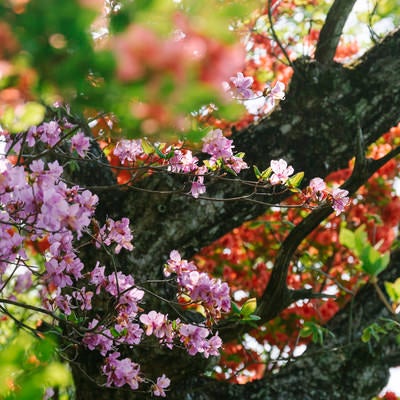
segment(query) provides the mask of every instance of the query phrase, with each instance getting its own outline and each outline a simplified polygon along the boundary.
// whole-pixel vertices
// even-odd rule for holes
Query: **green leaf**
[[[300,337],[307,337],[311,336],[312,341],[315,343],[321,344],[322,345],[324,340],[324,336],[327,335],[334,336],[334,334],[326,328],[323,327],[311,321],[306,321],[301,329],[299,333]]]
[[[361,260],[361,267],[364,272],[371,276],[376,276],[384,270],[388,265],[390,256],[388,252],[383,254],[380,252],[373,246],[369,243],[368,236],[365,230],[365,226],[362,225],[354,232],[342,227],[340,231],[339,238],[340,243],[353,251],[356,256]]]
[[[246,300],[241,309],[240,314],[244,317],[248,317],[255,312],[255,311],[257,307],[257,303],[256,298],[251,298],[247,300]]]
[[[253,169],[256,177],[258,181],[261,177],[261,173],[256,165],[253,165]]]
[[[392,302],[397,303],[400,301],[400,278],[396,279],[393,283],[389,282],[386,282],[384,283],[386,291]]]
[[[356,229],[355,234],[355,241],[354,248],[355,254],[359,257],[362,252],[366,246],[366,245],[370,246],[369,239],[368,241],[368,236],[365,230],[365,225],[362,225]]]
[[[146,155],[150,155],[154,153],[156,151],[155,147],[148,141],[149,140],[143,139],[141,143],[142,143],[142,146],[143,150]]]
[[[355,247],[355,234],[351,231],[347,229],[342,227],[339,234],[339,240],[341,244],[350,249],[354,249]]]
[[[372,338],[376,340],[377,342],[381,340],[381,336],[385,335],[389,332],[377,323],[375,322],[364,329],[361,338],[361,340],[365,343],[369,342]]]
[[[289,187],[293,188],[297,188],[300,184],[304,177],[304,172],[299,172],[292,177],[288,179],[287,184]]]
[[[362,263],[361,266],[363,271],[372,276],[376,276],[380,273],[386,268],[389,263],[389,257],[390,259],[389,253],[382,254],[373,247],[371,245],[367,245],[363,250],[359,257]]]
[[[235,302],[231,301],[231,308],[233,313],[236,314],[240,314],[241,311],[240,308]]]

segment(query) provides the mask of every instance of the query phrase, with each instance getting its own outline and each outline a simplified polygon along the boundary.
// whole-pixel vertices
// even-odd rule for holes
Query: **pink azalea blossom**
[[[142,383],[142,379],[140,376],[140,366],[129,359],[130,358],[118,359],[121,353],[117,352],[112,353],[106,358],[105,363],[102,369],[107,378],[107,386],[113,386],[121,387],[125,385],[125,384],[129,385],[132,390],[138,389],[140,381]]]
[[[114,327],[116,331],[122,335],[118,340],[118,342],[125,343],[131,345],[135,344],[136,345],[140,343],[142,337],[143,331],[137,323],[133,323],[129,321],[122,321]]]
[[[152,388],[153,395],[159,397],[166,397],[166,395],[164,389],[168,388],[170,384],[170,379],[165,376],[165,374],[161,375],[163,376],[157,378],[156,384],[153,385]]]
[[[232,151],[233,145],[232,146],[233,141],[226,138],[220,129],[216,129],[211,131],[202,139],[204,144],[203,145],[202,151],[209,154],[216,159],[222,158],[223,159],[229,158],[233,155]]]
[[[164,328],[166,320],[166,316],[163,314],[155,311],[151,311],[147,314],[142,314],[139,319],[146,328],[145,332],[147,336],[153,334],[157,337],[160,338],[164,336]]]
[[[79,290],[74,291],[73,290],[72,295],[76,300],[78,304],[80,303],[79,309],[83,310],[91,310],[92,306],[91,301],[94,294],[93,292],[89,291],[87,292],[85,287],[83,287]]]
[[[350,200],[347,196],[349,192],[346,190],[338,188],[337,188],[333,190],[332,195],[332,207],[335,211],[336,215],[338,215],[342,212],[343,212],[345,208],[348,204]]]
[[[70,315],[71,313],[71,302],[72,298],[70,295],[66,294],[67,295],[61,295],[59,294],[55,297],[54,301],[57,307],[66,315]]]
[[[18,276],[14,287],[14,291],[17,293],[22,293],[29,289],[32,285],[32,273],[29,269],[27,271],[19,275]]]
[[[322,201],[326,196],[325,189],[326,191],[326,184],[322,178],[316,177],[311,180],[309,186],[310,191],[310,195],[311,197],[315,197],[318,201]]]
[[[113,242],[117,244],[114,251],[118,255],[122,248],[124,248],[129,251],[133,250],[133,246],[131,242],[133,238],[131,231],[129,226],[130,222],[128,218],[123,218],[118,221],[108,218],[105,225],[101,228],[99,233],[97,237],[98,242],[96,244],[97,247],[100,247],[100,243],[110,246]]]
[[[284,100],[285,96],[285,91],[284,93],[285,88],[285,84],[283,82],[279,81],[277,81],[273,88],[271,90],[269,94],[271,96],[275,99],[280,100]]]
[[[102,325],[100,325],[98,319],[93,319],[88,326],[88,332],[86,332],[82,340],[83,343],[87,346],[89,350],[93,350],[98,349],[101,355],[105,356],[113,348],[114,342],[113,337],[109,329],[107,329]]]
[[[209,334],[209,329],[189,324],[182,324],[179,330],[181,341],[184,344],[188,351],[189,355],[194,355],[198,353],[203,353],[206,346],[206,339]]]
[[[289,177],[289,176],[293,174],[294,170],[292,166],[288,166],[286,161],[282,159],[278,160],[279,161],[273,160],[270,162],[270,166],[272,170],[273,174],[270,178],[270,183],[273,185],[282,184],[286,183]]]
[[[83,132],[78,132],[78,133],[74,135],[71,139],[71,151],[76,150],[76,151],[80,157],[84,158],[90,146],[90,142],[89,137],[85,136]]]
[[[241,170],[249,168],[249,167],[245,161],[241,158],[241,157],[233,156],[226,160],[226,165],[230,168],[236,173],[240,173],[242,171]]]
[[[61,129],[59,125],[56,121],[49,121],[51,122],[46,122],[41,125],[38,129],[38,130],[41,134],[40,139],[42,142],[46,143],[51,147],[55,146],[60,140]]]
[[[254,92],[251,89],[254,79],[251,77],[244,77],[243,73],[242,72],[238,72],[236,76],[237,77],[231,77],[230,80],[231,84],[229,86],[232,90],[234,96],[238,96],[242,99],[248,99],[254,96]]]
[[[136,159],[143,154],[143,151],[141,139],[135,140],[123,140],[119,141],[113,151],[114,155],[118,157],[123,164],[126,161],[132,162],[136,160]]]
[[[190,193],[194,198],[198,198],[198,197],[206,192],[206,188],[203,182],[204,182],[204,178],[203,176],[199,176],[192,182],[191,187]]]
[[[204,352],[203,354],[205,358],[207,358],[211,355],[212,356],[219,356],[219,350],[222,346],[222,339],[218,336],[218,332],[217,334],[208,339],[204,348]]]
[[[168,160],[168,170],[174,172],[181,173],[179,172],[186,173],[195,171],[198,167],[197,168],[198,157],[193,157],[192,152],[188,150],[184,151],[178,149],[174,151],[174,156]]]

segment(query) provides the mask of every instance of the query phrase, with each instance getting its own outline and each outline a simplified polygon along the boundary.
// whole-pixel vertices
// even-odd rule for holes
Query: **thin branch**
[[[290,263],[294,253],[302,241],[325,219],[334,211],[329,204],[324,204],[313,211],[292,230],[283,242],[280,247],[270,279],[269,283],[260,301],[257,313],[261,318],[260,322],[265,322],[275,317],[281,311],[294,302],[301,299],[314,297],[314,293],[302,291],[290,290],[287,286],[286,282]],[[373,160],[365,158],[365,150],[362,129],[358,126],[356,134],[356,159],[354,168],[350,177],[341,187],[347,190],[352,194],[358,190],[379,168],[391,159],[400,153],[400,146],[394,149],[378,160]]]
[[[277,35],[273,25],[272,14],[272,9],[271,0],[268,0],[268,6],[267,4],[268,12],[268,18],[273,38],[275,40],[282,52],[290,66],[295,70],[297,69],[291,60],[286,50],[283,46],[280,40]]]
[[[325,23],[321,30],[315,54],[315,58],[318,62],[326,64],[332,61],[334,57],[342,32],[343,28],[350,13],[356,1],[357,0],[336,0],[331,7],[327,15]]]

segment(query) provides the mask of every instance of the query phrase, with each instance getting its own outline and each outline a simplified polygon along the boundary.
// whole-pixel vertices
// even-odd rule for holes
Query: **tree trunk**
[[[233,135],[236,150],[245,152],[247,164],[265,168],[271,159],[285,158],[297,171],[305,171],[306,182],[316,176],[324,178],[331,172],[346,166],[356,152],[355,139],[359,127],[361,127],[366,145],[373,143],[385,132],[400,121],[400,31],[396,31],[368,52],[355,64],[347,67],[337,64],[323,65],[306,58],[296,61],[294,74],[286,99],[278,110],[265,120]],[[391,336],[371,345],[361,343],[360,335],[363,328],[386,311],[370,287],[365,289],[355,298],[352,310],[348,307],[332,320],[331,326],[337,337],[326,343],[332,350],[323,352],[312,345],[304,355],[277,374],[256,382],[241,386],[207,380],[201,376],[208,362],[173,351],[160,352],[140,351],[132,357],[148,371],[163,370],[173,379],[169,399],[304,399],[341,399],[364,400],[377,393],[386,384],[389,367],[398,361],[398,353]],[[178,249],[186,257],[190,257],[202,248],[244,222],[261,214],[268,206],[244,200],[230,202],[226,199],[247,195],[250,190],[238,182],[216,180],[207,185],[207,195],[217,201],[196,200],[182,193],[183,181],[167,174],[156,174],[138,183],[139,187],[123,191],[104,191],[98,193],[102,202],[101,217],[108,215],[113,218],[130,217],[133,226],[135,247],[134,251],[119,258],[122,272],[133,274],[137,282],[160,278],[163,265],[172,249]],[[78,349],[78,356],[72,366],[78,400],[127,399],[149,398],[150,394],[100,387],[87,378],[86,373],[100,381],[99,368],[100,357],[89,351]],[[395,254],[389,272],[398,275],[400,266],[399,255]],[[157,286],[154,290],[166,296],[174,295],[165,288]],[[84,255],[86,259],[97,260],[98,253]],[[271,203],[280,199],[272,195],[267,199]],[[149,191],[169,191],[165,195]],[[85,180],[88,185],[98,183]]]

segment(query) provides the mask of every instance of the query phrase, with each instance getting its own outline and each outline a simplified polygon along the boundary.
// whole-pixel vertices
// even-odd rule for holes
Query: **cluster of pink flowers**
[[[222,341],[218,334],[218,333],[208,338],[210,332],[207,328],[194,325],[190,324],[181,324],[179,331],[181,341],[187,349],[190,355],[194,355],[198,353],[202,353],[206,359],[211,355],[217,356],[222,345]]]
[[[140,314],[140,320],[145,328],[145,334],[148,336],[153,335],[158,338],[160,343],[172,349],[176,340],[185,347],[190,355],[194,355],[198,353],[202,353],[207,358],[211,355],[215,356],[219,355],[219,350],[222,345],[222,341],[217,333],[213,336],[209,328],[192,324],[183,323],[178,319],[170,322],[167,315],[152,310],[147,314]]]
[[[152,310],[146,313],[139,307],[145,293],[136,287],[133,277],[125,275],[120,272],[105,275],[105,267],[97,264],[90,274],[89,283],[94,286],[93,291],[97,294],[103,291],[111,295],[117,299],[116,309],[117,313],[111,325],[104,325],[96,318],[92,319],[88,326],[82,341],[90,350],[98,350],[105,358],[103,372],[107,378],[107,385],[122,386],[126,384],[136,390],[141,382],[146,382],[147,378],[140,374],[140,366],[128,358],[120,359],[119,346],[126,346],[139,345],[143,339],[143,335],[156,337],[160,344],[172,349],[175,345],[184,346],[190,355],[201,353],[205,358],[218,355],[223,342],[217,334],[213,334],[208,327],[182,323],[179,319],[169,320],[168,315]],[[203,305],[214,318],[219,318],[222,312],[228,312],[230,308],[229,288],[226,283],[206,277],[206,274],[198,273],[194,264],[182,259],[177,251],[173,251],[166,268],[166,276],[176,273],[178,285],[183,285],[182,290],[187,294],[191,293],[195,301]],[[151,387],[154,396],[165,396],[165,389],[169,386],[170,380],[163,375]]]
[[[285,99],[285,86],[283,82],[279,81],[272,87],[267,86],[263,92],[258,91],[254,92],[251,88],[253,84],[254,80],[252,77],[245,77],[242,72],[238,72],[236,76],[232,76],[229,80],[229,82],[223,82],[224,91],[228,92],[235,98],[244,104],[250,114],[257,115],[269,114],[275,107],[279,101]]]
[[[313,201],[321,202],[325,200],[329,202],[332,207],[337,215],[338,215],[344,211],[346,206],[349,204],[350,200],[348,196],[349,192],[346,190],[338,188],[335,188],[331,191],[329,191],[325,183],[322,179],[317,177],[311,180],[309,186],[306,190],[306,195],[307,199]]]
[[[100,248],[100,244],[102,244],[109,246],[113,243],[117,243],[114,251],[118,255],[123,247],[124,248],[129,251],[133,250],[133,246],[131,242],[133,238],[129,225],[129,219],[124,217],[119,221],[114,221],[113,219],[109,218],[96,236],[96,246]]]
[[[40,159],[33,159],[26,167],[14,165],[5,157],[0,157],[0,280],[6,284],[13,282],[14,294],[23,293],[37,284],[46,310],[63,314],[73,322],[77,316],[86,318],[78,330],[82,327],[82,344],[90,350],[99,352],[105,359],[102,370],[108,386],[128,386],[135,391],[143,383],[148,385],[154,396],[164,397],[171,381],[164,375],[152,380],[142,374],[140,365],[129,359],[120,357],[125,348],[139,345],[145,340],[156,340],[161,345],[171,349],[175,346],[184,347],[190,355],[201,354],[205,357],[217,356],[222,345],[221,338],[210,329],[213,323],[232,308],[228,284],[199,271],[193,262],[183,259],[177,250],[172,250],[164,269],[165,278],[173,276],[178,285],[178,297],[203,314],[205,322],[197,325],[179,319],[171,320],[167,315],[155,310],[144,311],[141,307],[145,292],[136,285],[134,278],[119,271],[110,271],[98,262],[93,268],[84,265],[79,256],[77,244],[81,244],[86,233],[95,240],[84,244],[112,248],[115,254],[133,250],[133,238],[128,217],[117,221],[109,218],[101,228],[94,219],[98,197],[89,191],[76,186],[69,187],[62,179],[64,169],[57,161],[46,163]],[[243,161],[243,154],[234,154],[233,142],[217,129],[209,132],[203,140],[202,151],[211,156],[202,163],[188,149],[168,147],[160,157],[168,172],[189,174],[191,178],[191,195],[197,198],[205,192],[205,176],[224,169],[238,173],[249,166]],[[63,134],[65,129],[76,129],[72,125],[50,121],[29,129],[26,133],[6,137],[7,151],[20,152],[24,142],[30,148],[39,142],[47,148],[57,146],[67,139],[71,150],[84,158],[90,146],[89,139],[79,131],[69,140],[70,133]],[[349,202],[347,190],[337,189],[329,191],[321,178],[314,178],[305,192],[306,201],[328,201],[338,215]],[[294,169],[281,159],[271,161],[270,167],[260,176],[272,185],[290,185]],[[145,154],[143,140],[123,140],[117,144],[114,153],[124,163],[132,163]],[[100,301],[113,297],[112,316],[96,314],[94,303],[96,296],[102,296]],[[41,267],[29,265],[29,247],[44,241]],[[251,95],[251,80],[239,75],[231,82],[242,97]],[[160,149],[150,145],[150,151],[159,154]],[[277,86],[275,96],[279,97],[281,88]],[[18,268],[18,275],[12,276]]]
[[[332,207],[337,215],[343,212],[350,201],[348,196],[349,192],[346,190],[338,188],[334,188],[333,190],[329,190],[323,179],[316,177],[311,180],[309,185],[302,194],[307,203],[321,203],[326,200]],[[287,164],[286,160],[281,159],[277,160],[271,160],[269,168],[260,174],[259,180],[263,181],[267,180],[272,185],[291,185],[290,179],[294,172],[293,166]]]
[[[199,304],[204,308],[206,315],[215,318],[219,318],[223,312],[229,312],[231,305],[229,287],[226,282],[222,282],[218,279],[210,278],[206,273],[198,272],[195,263],[182,259],[178,251],[174,250],[170,252],[170,257],[164,269],[164,275],[168,278],[171,274],[175,274],[182,294],[190,298],[191,302]]]
[[[58,145],[65,142],[69,143],[70,149],[71,152],[75,151],[81,158],[85,157],[90,147],[90,139],[82,131],[78,131],[70,137],[73,130],[76,130],[76,126],[66,121],[61,122],[53,120],[48,122],[44,122],[38,126],[33,126],[25,133],[17,134],[13,136],[12,140],[8,140],[7,145],[7,150],[11,148],[17,153],[20,151],[22,145],[25,144],[29,147],[33,147],[38,143],[44,144],[49,148],[53,148]],[[68,130],[72,130],[69,133]]]
[[[89,224],[98,200],[96,196],[87,191],[77,187],[69,188],[60,179],[63,169],[57,161],[48,164],[47,168],[42,160],[34,160],[30,165],[30,171],[25,171],[22,166],[14,166],[5,158],[1,158],[0,163],[0,204],[2,205],[0,215],[0,229],[3,240],[0,252],[0,273],[3,273],[7,264],[18,259],[28,259],[23,249],[27,247],[25,243],[27,239],[35,240],[43,236],[48,236],[52,246],[47,260],[49,279],[55,279],[54,285],[66,286],[65,280],[71,280],[67,275],[63,278],[55,276],[61,274],[60,270],[65,270],[66,274],[79,278],[81,267],[75,256],[72,244],[73,236],[71,232],[79,239]]]
[[[142,147],[142,143],[141,138],[137,140],[123,140],[119,141],[113,151],[114,155],[118,157],[122,163],[127,162],[125,161],[132,162],[136,161],[137,157],[141,156],[144,152]]]
[[[203,144],[202,151],[210,155],[209,159],[204,161],[202,165],[198,165],[199,160],[189,149],[175,148],[171,145],[165,149],[164,164],[169,172],[180,173],[192,175],[190,194],[195,198],[206,192],[206,187],[204,182],[205,176],[211,172],[215,173],[224,168],[236,174],[249,167],[243,159],[244,153],[234,154],[232,141],[225,137],[220,129],[216,129],[209,132],[203,139]],[[141,140],[123,140],[118,142],[113,152],[114,155],[118,157],[123,164],[128,162],[132,163],[146,154],[143,144]]]
[[[137,389],[139,382],[144,379],[137,377],[141,368],[128,359],[119,360],[116,351],[120,345],[130,346],[139,344],[143,335],[143,330],[136,319],[139,311],[138,303],[142,300],[144,292],[136,287],[133,278],[120,272],[105,275],[105,267],[97,264],[91,272],[83,274],[84,265],[77,255],[76,244],[90,228],[98,200],[97,196],[76,186],[70,188],[62,181],[63,167],[56,162],[46,164],[40,159],[31,161],[29,168],[13,165],[4,155],[0,160],[0,234],[2,245],[0,249],[0,278],[5,282],[14,282],[13,294],[26,292],[34,284],[38,286],[44,307],[53,312],[61,312],[67,316],[78,310],[86,313],[93,310],[92,304],[93,298],[102,292],[117,298],[116,309],[117,313],[112,325],[101,323],[98,318],[91,318],[81,342],[90,349],[98,351],[104,357],[108,355],[103,370],[107,378],[107,384],[121,386],[126,383],[133,389]],[[119,253],[123,248],[129,251],[133,249],[129,218],[124,218],[119,221],[108,219],[103,227],[97,232],[96,243],[105,246],[115,246],[114,252]],[[61,132],[58,123],[44,123],[38,128],[31,128],[28,135],[29,145],[33,147],[35,139],[54,147],[59,141]],[[31,248],[31,243],[43,242],[47,243],[42,251],[44,271],[40,272],[37,266],[29,266],[29,255],[25,250]],[[169,379],[164,376],[158,378],[152,389],[155,395],[163,396]],[[18,143],[23,137],[7,137],[7,151],[21,150]],[[80,153],[86,142],[79,132],[72,142],[73,149]],[[12,276],[18,268],[19,272],[15,277]],[[69,288],[67,293],[62,289]]]
[[[140,372],[140,366],[129,359],[130,358],[119,359],[120,356],[120,352],[114,352],[106,357],[104,366],[103,367],[103,372],[107,379],[107,385],[110,386],[115,385],[113,386],[121,387],[125,385],[125,384],[129,385],[132,390],[137,390],[139,387],[139,383],[143,381],[139,374]]]

